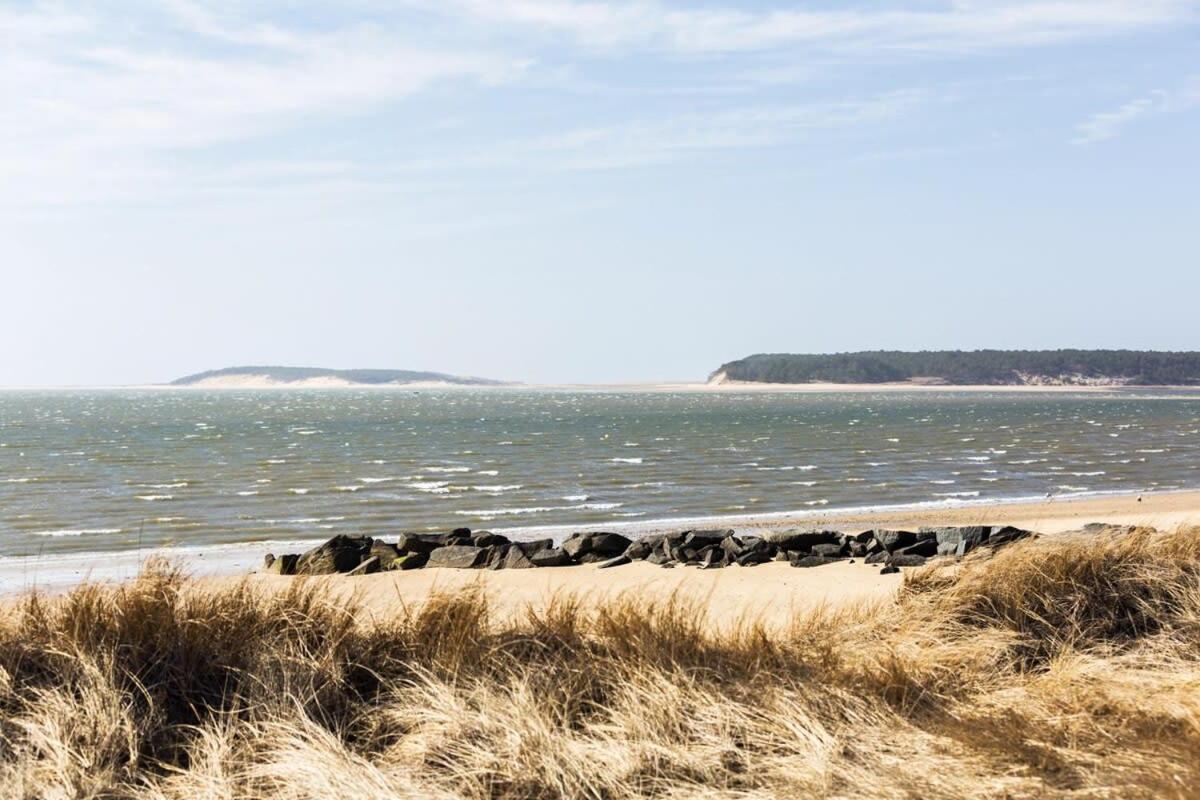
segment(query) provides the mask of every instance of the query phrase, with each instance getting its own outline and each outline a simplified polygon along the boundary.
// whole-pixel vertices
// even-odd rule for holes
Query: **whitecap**
[[[821,499],[806,502],[805,505],[810,506],[821,506],[829,504],[829,500],[823,498]]]
[[[165,494],[160,495],[137,495],[136,498],[146,501],[159,501],[172,500],[174,499],[173,495]]]
[[[424,472],[441,473],[462,473],[472,471],[467,467],[425,467],[420,471]]]
[[[293,494],[298,495],[304,495],[309,493],[310,489],[306,488],[290,488],[288,491]]]
[[[579,495],[571,495],[565,496],[561,499],[572,502],[577,502],[586,501],[590,499],[589,495],[583,494]]]
[[[120,528],[98,528],[94,529],[66,529],[39,531],[33,533],[32,535],[48,537],[73,537],[85,535],[97,535],[116,534],[121,532]]]
[[[396,480],[392,477],[360,477],[358,480],[365,484],[376,484]]]
[[[161,489],[183,488],[189,485],[185,480],[181,482],[157,484],[141,484],[142,488]]]
[[[500,472],[497,470],[478,470],[475,474],[490,476],[497,476]]]
[[[344,485],[340,486],[335,486],[333,491],[342,492],[355,492],[359,491],[363,487],[360,485]]]
[[[471,489],[475,491],[494,493],[500,493],[522,489],[523,485],[513,484],[515,485],[484,485],[472,486]]]
[[[442,481],[413,481],[404,484],[405,487],[428,493],[444,493],[450,491],[445,487],[448,487],[448,482]]]
[[[614,458],[610,460],[615,463],[639,464],[643,464],[643,458],[638,457],[636,458]]]
[[[956,483],[956,481],[947,479],[948,480],[931,480],[929,483],[939,485],[948,485]]]
[[[247,490],[243,491],[236,492],[240,496],[255,496],[259,494],[259,492],[255,490]]]
[[[981,496],[979,491],[963,491],[961,492],[935,493],[933,496],[950,498],[975,497]]]
[[[809,487],[817,485],[817,481],[795,481],[790,485],[795,485]]]

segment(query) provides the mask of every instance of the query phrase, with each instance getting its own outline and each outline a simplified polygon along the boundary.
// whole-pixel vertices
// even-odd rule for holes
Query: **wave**
[[[166,501],[173,500],[175,496],[168,494],[155,494],[153,495],[136,495],[137,499],[153,502],[154,501]]]
[[[961,491],[959,492],[934,493],[934,496],[939,497],[953,498],[970,497],[979,497],[982,492],[976,491]]]
[[[469,467],[425,467],[420,470],[421,472],[442,473],[463,473],[471,471]]]
[[[332,489],[337,492],[349,492],[351,493],[359,491],[363,486],[355,484],[353,485],[348,485],[336,486]]]
[[[238,491],[237,494],[239,496],[255,496],[260,493],[256,490],[245,490],[243,491]]]
[[[618,457],[616,458],[612,458],[611,462],[615,463],[638,464],[642,464],[644,459],[640,457],[628,458],[622,458]]]
[[[290,488],[288,491],[293,494],[298,495],[305,495],[309,493],[311,489],[305,488]]]
[[[162,489],[185,488],[190,484],[184,480],[180,482],[153,484],[141,484],[141,488]]]
[[[396,480],[396,478],[388,476],[390,477],[361,477],[357,479],[365,484],[377,484]]]
[[[457,515],[474,517],[482,519],[490,519],[500,516],[507,516],[546,513],[557,511],[580,510],[610,510],[621,507],[624,503],[614,502],[605,502],[599,503],[588,502],[567,506],[544,506],[475,510],[460,510],[453,513]]]
[[[481,485],[469,487],[475,491],[493,493],[497,494],[522,489],[523,485],[516,484],[512,485]]]
[[[119,528],[97,528],[95,529],[66,529],[37,531],[32,534],[36,536],[53,537],[74,537],[86,535],[98,535],[115,534],[119,533],[123,530]]]
[[[406,488],[414,489],[421,492],[443,494],[449,492],[449,483],[444,481],[414,481],[403,484]]]

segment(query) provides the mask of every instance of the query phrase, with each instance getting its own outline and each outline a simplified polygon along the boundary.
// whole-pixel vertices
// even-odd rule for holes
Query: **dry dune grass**
[[[62,599],[25,598],[0,624],[0,796],[58,798],[339,798],[1194,797],[1200,794],[1200,534],[1136,532],[1041,539],[910,574],[896,605],[820,611],[799,616],[786,635],[747,623],[715,632],[701,610],[679,600],[647,606],[633,597],[598,608],[564,597],[516,622],[492,623],[485,598],[469,594],[438,597],[385,625],[356,625],[355,608],[329,602],[317,584],[299,582],[286,594],[261,595],[250,588],[199,592],[161,564],[120,590],[85,587]]]

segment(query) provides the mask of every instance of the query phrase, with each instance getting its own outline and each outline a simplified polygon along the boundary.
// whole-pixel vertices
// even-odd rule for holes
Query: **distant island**
[[[979,350],[975,351],[872,351],[831,354],[758,354],[724,364],[709,377],[709,383],[720,384],[741,382],[787,384],[822,383],[846,384],[907,383],[930,385],[1126,386],[1200,385],[1200,352],[1176,352],[1116,350],[1051,350],[1035,351]]]
[[[473,377],[463,377],[433,372],[384,369],[340,369],[270,366],[237,366],[197,373],[171,381],[171,386],[223,388],[259,388],[280,386],[303,387],[383,386],[494,386],[507,385],[503,382]]]

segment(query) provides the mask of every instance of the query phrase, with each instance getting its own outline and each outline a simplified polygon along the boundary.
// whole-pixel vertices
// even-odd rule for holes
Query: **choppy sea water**
[[[66,570],[79,574],[134,560],[159,547],[192,554],[261,553],[273,545],[322,539],[340,531],[381,535],[464,526],[539,535],[549,526],[650,525],[661,521],[916,504],[951,504],[1007,499],[1200,487],[1200,395],[1193,393],[1032,394],[890,393],[871,394],[639,393],[491,390],[332,390],[282,391],[108,390],[0,392],[0,577]]]

